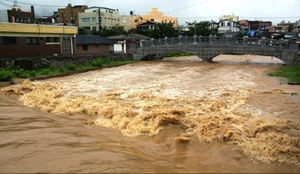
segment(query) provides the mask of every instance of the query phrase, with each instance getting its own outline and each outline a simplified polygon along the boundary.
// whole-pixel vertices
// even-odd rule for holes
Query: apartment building
[[[121,17],[118,9],[114,9],[103,7],[89,7],[91,8],[87,8],[84,12],[80,13],[79,14],[79,27],[90,30],[94,30],[99,31],[99,27],[101,29],[104,27],[112,27],[118,25],[120,25]]]
[[[178,28],[178,21],[176,17],[173,17],[164,15],[164,13],[160,12],[159,12],[157,8],[152,8],[151,12],[148,14],[143,15],[135,20],[135,21],[137,24],[138,25],[146,22],[149,21],[160,23],[173,23],[173,27],[176,28]]]
[[[88,7],[85,5],[80,5],[72,6],[72,4],[68,4],[67,7],[63,8],[59,8],[57,12],[57,14],[55,11],[56,17],[56,22],[58,23],[62,23],[69,24],[67,23],[74,25],[78,25],[78,14],[85,11]]]

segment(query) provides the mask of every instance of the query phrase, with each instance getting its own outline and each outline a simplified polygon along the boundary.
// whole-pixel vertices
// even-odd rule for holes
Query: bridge
[[[284,62],[289,65],[294,64],[299,60],[299,49],[297,44],[292,42],[288,42],[283,39],[279,40],[263,38],[250,38],[246,36],[242,37],[232,37],[228,36],[222,37],[211,36],[206,37],[196,36],[191,37],[187,37],[169,38],[145,40],[140,40],[140,47],[135,49],[131,52],[133,55],[135,60],[140,60],[147,59],[150,57],[163,57],[164,54],[173,52],[186,52],[191,54],[196,55],[204,61],[208,61],[209,62],[213,61],[213,58],[221,54],[248,54],[268,56],[273,56],[280,59]]]

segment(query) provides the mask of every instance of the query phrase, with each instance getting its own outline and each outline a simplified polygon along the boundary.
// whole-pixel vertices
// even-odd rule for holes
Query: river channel
[[[242,56],[223,55],[215,59],[216,63],[207,63],[193,57],[166,59],[155,61],[147,61],[116,67],[103,69],[62,77],[30,82],[26,80],[21,84],[0,88],[0,173],[46,172],[91,173],[144,173],[183,173],[192,172],[201,173],[210,172],[219,173],[224,172],[247,173],[300,173],[300,87],[296,85],[288,85],[285,79],[267,76],[267,73],[277,70],[281,65],[275,58],[246,55]]]

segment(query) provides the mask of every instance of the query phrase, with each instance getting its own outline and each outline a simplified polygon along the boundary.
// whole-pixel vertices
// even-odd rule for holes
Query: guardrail
[[[213,44],[234,45],[255,46],[268,47],[289,48],[290,43],[288,40],[280,39],[281,40],[275,39],[268,39],[264,37],[260,38],[249,38],[248,36],[240,37],[234,37],[226,36],[222,37],[212,36],[213,35],[202,37],[204,36],[195,36],[197,35],[190,37],[184,37],[180,36],[176,38],[168,38],[166,37],[162,39],[157,39],[145,40],[141,40],[140,43],[140,47],[148,47],[157,46],[170,45],[191,44]]]

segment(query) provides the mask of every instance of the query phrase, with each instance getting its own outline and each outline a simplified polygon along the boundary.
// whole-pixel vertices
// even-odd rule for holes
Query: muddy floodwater
[[[70,76],[30,82],[26,79],[22,84],[1,88],[0,95],[0,172],[49,172],[53,173],[62,172],[77,173],[98,172],[112,172],[133,173],[152,172],[163,173],[203,172],[274,173],[300,173],[300,85],[287,85],[285,79],[267,76],[267,73],[278,69],[281,62],[275,58],[246,55],[242,56],[223,55],[215,59],[216,63],[201,62],[194,57],[180,58],[165,58],[159,61],[147,61],[116,67],[97,70]]]

